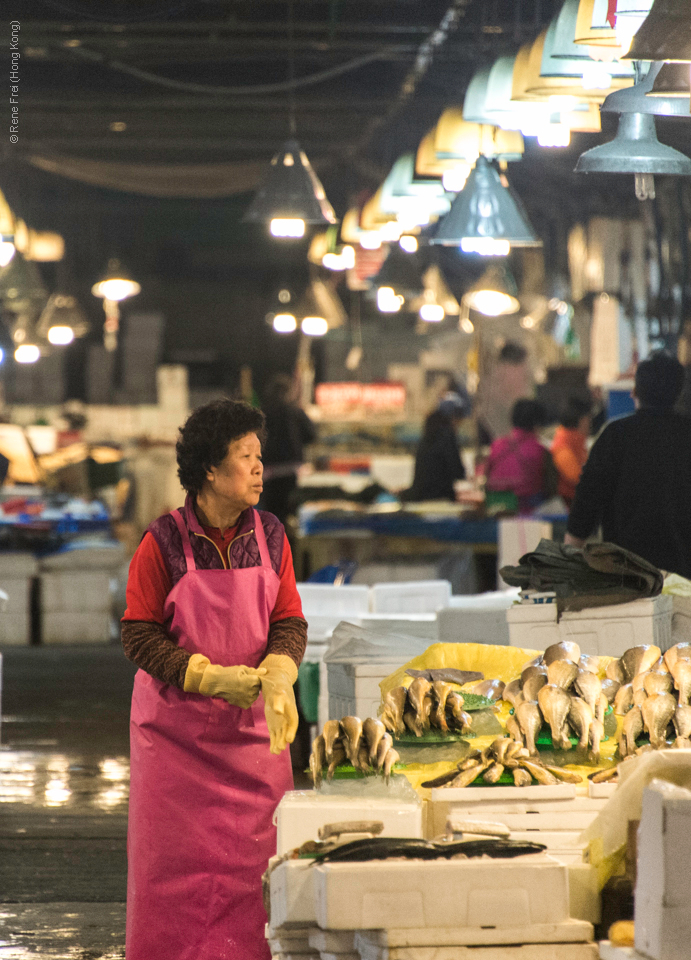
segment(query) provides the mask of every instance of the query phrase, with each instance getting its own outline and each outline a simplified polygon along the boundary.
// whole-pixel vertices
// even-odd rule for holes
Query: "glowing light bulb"
[[[110,301],[117,302],[139,293],[141,289],[140,285],[135,281],[122,278],[112,278],[98,282],[92,289],[93,294]]]
[[[518,302],[514,297],[496,290],[481,290],[473,293],[469,298],[469,303],[476,311],[481,313],[486,316],[498,316],[515,312],[518,308]]]
[[[475,328],[471,320],[467,317],[463,317],[460,321],[460,327],[464,332],[468,334],[472,334]]]
[[[402,224],[397,221],[388,221],[382,225],[379,231],[380,239],[386,242],[395,242],[399,240],[404,228]]]
[[[47,336],[50,343],[54,345],[69,345],[74,339],[74,331],[70,326],[64,325],[57,325],[49,328]]]
[[[15,247],[13,243],[9,241],[0,241],[0,268],[3,268],[9,264],[15,253]]]
[[[394,313],[399,312],[404,302],[404,297],[396,294],[392,287],[379,287],[377,291],[377,306],[380,312],[389,313]]]
[[[16,362],[29,364],[38,361],[40,357],[40,350],[38,346],[33,344],[21,343],[16,349],[14,355]]]
[[[567,147],[570,143],[570,127],[565,124],[557,123],[555,124],[548,124],[541,128],[538,133],[538,142],[540,146],[547,147]]]
[[[273,319],[273,329],[278,333],[293,333],[297,328],[297,320],[292,314],[286,313],[284,314],[276,314]]]
[[[362,231],[358,238],[360,245],[363,249],[370,250],[375,250],[380,248],[382,244],[382,239],[378,231]]]
[[[415,236],[405,235],[400,238],[399,243],[402,250],[407,253],[415,253],[418,249],[418,242]]]
[[[461,248],[464,253],[477,253],[483,256],[505,256],[509,254],[510,250],[510,241],[503,239],[499,239],[488,237],[463,237],[461,240]]]
[[[301,328],[303,333],[310,336],[322,336],[326,334],[328,330],[328,324],[325,318],[317,316],[309,316],[302,319]]]
[[[582,75],[582,84],[584,89],[599,89],[606,90],[610,88],[612,84],[612,75],[605,62],[592,61],[584,65]]]
[[[426,322],[440,322],[444,320],[445,314],[443,306],[435,303],[424,303],[419,310],[419,315],[422,320]]]
[[[279,238],[300,238],[304,236],[306,224],[304,220],[297,218],[275,218],[270,221],[270,231],[273,236]]]
[[[442,177],[442,184],[445,190],[449,192],[460,192],[464,187],[471,170],[470,164],[460,164],[444,171]]]

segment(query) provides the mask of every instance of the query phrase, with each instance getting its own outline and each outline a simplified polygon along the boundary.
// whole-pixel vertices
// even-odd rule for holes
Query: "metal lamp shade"
[[[273,159],[263,182],[243,218],[244,223],[268,223],[275,219],[289,219],[302,220],[307,224],[323,225],[336,223],[337,219],[322,186],[306,156],[301,150],[297,141],[291,140],[285,143],[280,151]]]
[[[578,44],[608,48],[619,48],[620,45],[615,31],[608,21],[609,5],[607,0],[579,0],[574,41]]]
[[[467,306],[487,316],[509,315],[518,311],[520,306],[516,284],[510,272],[503,266],[494,263],[485,272],[480,279],[467,290],[462,299]]]
[[[524,152],[523,136],[518,131],[498,130],[492,125],[472,123],[464,119],[463,111],[455,106],[444,111],[438,121],[434,134],[434,143],[437,159],[473,162],[481,155],[494,157],[500,160],[512,161],[520,160]]]
[[[373,288],[388,287],[392,288],[396,294],[404,296],[406,300],[411,300],[422,295],[425,287],[422,275],[425,264],[420,254],[406,254],[396,245],[392,245],[389,253],[377,274],[371,280]]]
[[[449,246],[461,246],[463,239],[482,240],[506,240],[512,246],[540,246],[541,242],[534,233],[521,207],[520,202],[502,183],[498,173],[485,157],[480,156],[465,186],[458,195],[446,217],[439,223],[435,236],[429,241],[433,244]]]
[[[660,73],[663,64],[659,62],[651,64],[647,76],[633,87],[626,90],[616,91],[608,96],[601,107],[601,112],[630,113],[638,113],[662,116],[680,116],[689,117],[690,109],[689,96],[679,97],[648,96],[653,90],[654,84]]]
[[[636,113],[621,113],[618,130],[614,140],[586,151],[579,159],[575,169],[582,173],[598,172],[607,173],[649,174],[691,175],[691,160],[680,152],[659,142],[656,134],[654,116],[650,114]]]
[[[547,34],[546,30],[541,32],[532,45],[529,52],[524,98],[547,98],[555,96],[573,96],[581,101],[599,103],[605,99],[607,92],[601,89],[586,89],[583,85],[582,71],[572,71],[571,76],[566,71],[556,75],[552,73],[546,76],[541,73],[545,53]],[[634,80],[632,75],[612,78],[612,86],[619,88],[632,85]]]
[[[593,62],[584,46],[575,42],[576,23],[578,14],[579,0],[565,0],[559,13],[551,22],[547,30],[543,51],[540,73],[542,77],[582,77],[585,66]],[[615,60],[607,64],[607,72],[614,78],[628,78],[630,82],[634,81],[633,63],[626,61]]]
[[[56,292],[51,294],[39,318],[36,329],[37,337],[46,338],[51,327],[57,327],[61,326],[71,328],[75,338],[84,337],[89,331],[90,325],[83,310],[76,297],[66,293]]]
[[[313,278],[308,285],[294,312],[298,321],[302,321],[307,317],[322,317],[327,321],[329,331],[341,326],[347,321],[347,313],[338,295],[330,284],[318,278]]]
[[[415,156],[411,153],[400,156],[381,186],[380,205],[383,212],[389,214],[414,216],[418,214],[426,222],[432,217],[436,217],[446,214],[450,208],[451,196],[446,193],[440,179],[415,179]]]
[[[638,30],[625,59],[638,60],[660,60],[680,62],[691,61],[691,0],[655,0],[646,19]]]
[[[25,311],[37,313],[44,306],[48,296],[39,271],[35,263],[26,260],[20,253],[16,252],[9,264],[0,271],[0,300],[5,309],[18,313]]]
[[[646,96],[650,97],[658,97],[689,98],[691,81],[691,68],[689,63],[665,63],[654,80],[652,88]]]

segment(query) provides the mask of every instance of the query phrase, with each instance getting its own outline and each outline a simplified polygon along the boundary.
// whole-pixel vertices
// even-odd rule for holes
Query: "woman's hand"
[[[265,706],[265,715],[270,736],[270,751],[274,754],[280,754],[288,744],[294,742],[299,720],[293,687],[297,677],[297,667],[291,658],[284,655],[270,654],[262,662],[259,669],[264,668],[264,674],[261,678],[261,685]]]
[[[245,709],[250,707],[256,700],[261,689],[261,679],[267,672],[265,668],[251,668],[243,665],[226,667],[210,664],[207,658],[195,653],[190,659],[185,678],[185,692],[195,692],[205,696],[222,698],[231,704]]]

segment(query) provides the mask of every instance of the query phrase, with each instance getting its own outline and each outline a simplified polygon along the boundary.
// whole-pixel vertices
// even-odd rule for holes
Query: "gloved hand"
[[[211,664],[207,658],[200,654],[195,654],[190,657],[184,680],[184,691],[201,694],[205,696],[222,698],[231,704],[245,709],[250,707],[258,697],[261,687],[261,680],[267,671],[263,668],[254,669],[243,665],[227,667]]]
[[[270,751],[274,754],[280,754],[288,744],[294,741],[298,726],[298,714],[293,687],[298,675],[297,667],[291,658],[285,655],[269,654],[261,663],[259,669],[264,669],[265,673],[261,678],[261,686],[265,704],[265,715],[270,736]]]

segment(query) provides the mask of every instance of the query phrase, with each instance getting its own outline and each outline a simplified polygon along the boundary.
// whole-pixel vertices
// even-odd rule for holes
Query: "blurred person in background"
[[[416,455],[414,477],[412,487],[400,494],[402,501],[444,500],[455,501],[454,483],[467,477],[460,455],[457,431],[460,422],[470,413],[471,405],[468,397],[454,392],[446,392],[436,409],[427,417]]]
[[[297,485],[298,470],[304,461],[303,447],[316,440],[316,431],[310,419],[297,403],[297,384],[293,378],[285,374],[278,374],[271,380],[266,389],[262,408],[266,419],[266,442],[263,448],[264,486],[260,506],[276,516],[284,525],[293,508],[293,495]]]
[[[551,447],[552,458],[559,474],[557,492],[569,507],[572,503],[578,481],[588,456],[587,443],[591,428],[591,401],[583,396],[570,396],[567,401],[561,414]]]
[[[578,484],[568,520],[565,543],[580,547],[601,527],[603,539],[633,552],[663,570],[691,579],[691,418],[674,411],[684,383],[685,372],[681,362],[661,350],[652,354],[637,366],[633,393],[636,409],[633,414],[615,419],[606,426],[593,445]]]
[[[508,434],[493,442],[484,469],[487,493],[512,494],[515,499],[515,507],[521,514],[532,511],[556,492],[556,484],[553,484],[554,466],[549,450],[543,446],[538,438],[538,430],[546,423],[546,410],[540,402],[528,399],[520,399],[514,404],[511,414],[512,428]],[[507,498],[507,509],[512,509],[513,503]]]
[[[515,402],[522,398],[531,398],[534,393],[534,385],[526,348],[514,341],[507,341],[500,350],[494,362],[480,380],[477,404],[479,441],[481,446],[487,446],[494,440],[507,434],[512,426],[511,415]]]

